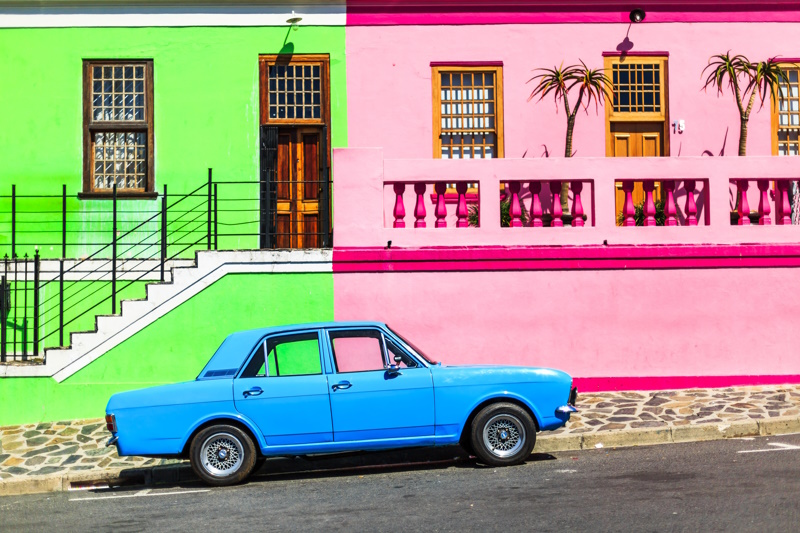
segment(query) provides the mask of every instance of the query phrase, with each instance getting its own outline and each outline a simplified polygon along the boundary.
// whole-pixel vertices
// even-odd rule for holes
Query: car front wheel
[[[204,429],[196,435],[192,442],[190,450],[190,459],[193,470],[203,481],[210,485],[219,486],[233,485],[242,481],[251,473],[255,465],[256,457],[256,450],[251,438],[243,431],[235,426],[225,425],[216,425]]]
[[[528,412],[515,404],[507,403],[495,403],[484,407],[474,418],[471,430],[471,441],[473,449],[480,460],[485,463],[494,466],[509,466],[523,463],[530,455],[534,447],[536,435],[536,428],[534,422]]]

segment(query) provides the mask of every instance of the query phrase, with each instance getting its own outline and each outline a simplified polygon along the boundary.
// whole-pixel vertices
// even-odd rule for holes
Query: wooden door
[[[321,128],[310,127],[304,128],[288,127],[279,129],[278,138],[276,185],[277,198],[275,243],[277,248],[319,248],[321,241],[320,228],[320,195],[321,185],[320,162]]]
[[[612,157],[661,157],[664,152],[663,148],[664,122],[611,122],[610,127],[610,144],[608,148],[608,155]],[[634,183],[632,195],[634,205],[644,202],[645,196],[642,182],[638,181]],[[621,182],[616,182],[616,208],[617,218],[622,211],[625,197]],[[661,194],[660,183],[656,182],[654,193],[654,201],[660,200]]]

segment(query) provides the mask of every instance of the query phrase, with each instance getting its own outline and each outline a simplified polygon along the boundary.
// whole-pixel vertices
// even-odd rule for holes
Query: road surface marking
[[[149,488],[132,494],[93,497],[87,498],[80,498],[70,499],[70,501],[85,501],[109,499],[130,498],[149,496],[156,496],[179,495],[195,493],[201,493],[210,492],[211,489],[180,491],[165,492],[151,493]]]
[[[778,448],[763,449],[753,450],[743,450],[737,452],[739,453],[746,453],[769,452],[791,450],[800,450],[800,446],[782,443],[768,443],[768,445],[773,446]]]

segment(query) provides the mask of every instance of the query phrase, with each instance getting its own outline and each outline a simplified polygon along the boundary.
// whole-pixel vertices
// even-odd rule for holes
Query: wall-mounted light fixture
[[[634,9],[629,13],[629,18],[632,23],[638,23],[644,21],[646,14],[643,9]]]
[[[291,28],[296,31],[298,28],[297,24],[301,21],[302,21],[302,17],[298,15],[293,11],[292,10],[291,16],[286,21],[287,24],[290,24]]]

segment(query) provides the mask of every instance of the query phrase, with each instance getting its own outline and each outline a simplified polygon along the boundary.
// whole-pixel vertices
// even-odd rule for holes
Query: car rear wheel
[[[492,466],[504,466],[521,464],[529,457],[534,447],[536,436],[536,427],[529,413],[524,409],[514,404],[506,403],[495,403],[484,407],[474,418],[471,430],[471,442],[474,452],[481,461]]]
[[[196,435],[192,442],[190,450],[190,459],[193,470],[207,484],[218,486],[232,485],[243,481],[252,471],[255,465],[256,457],[256,450],[251,438],[243,431],[235,426],[225,425],[216,425],[204,429]]]

